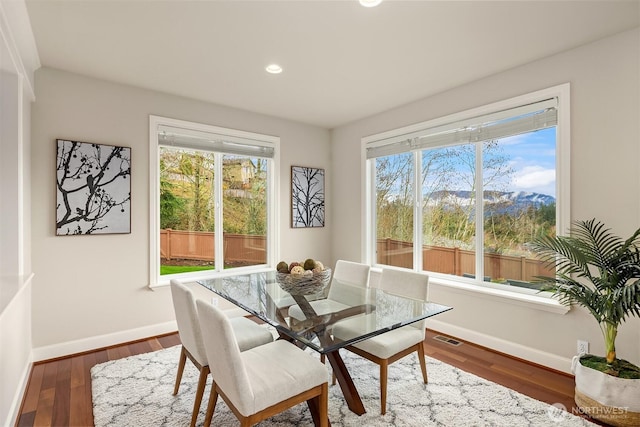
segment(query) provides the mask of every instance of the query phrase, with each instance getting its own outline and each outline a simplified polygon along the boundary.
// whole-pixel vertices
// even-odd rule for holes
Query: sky
[[[500,191],[515,192],[533,192],[556,197],[556,127],[545,129],[496,140],[498,144],[488,151],[492,159],[504,159],[512,173],[508,174],[498,173],[501,178],[497,178],[489,188]],[[454,172],[449,183],[450,189],[459,190],[469,190],[473,187],[472,178],[475,168],[473,164],[475,160],[474,147],[470,148],[468,142],[460,145],[445,146],[431,150],[423,150],[423,162],[429,162],[429,152],[433,153],[437,151],[457,153],[457,157],[453,154],[440,158],[447,172]],[[392,169],[404,164],[410,159],[411,153],[405,153],[384,157],[390,160]],[[402,179],[398,178],[392,193],[403,193],[405,189]],[[437,176],[443,170],[433,167],[431,176]],[[434,186],[430,190],[441,190],[438,183],[428,179]],[[452,159],[456,159],[454,163],[447,162]],[[485,161],[490,161],[488,156]]]
[[[534,132],[501,139],[500,143],[504,148],[504,152],[510,159],[510,165],[515,172],[514,180],[512,184],[512,191],[536,192],[556,197],[556,127]]]

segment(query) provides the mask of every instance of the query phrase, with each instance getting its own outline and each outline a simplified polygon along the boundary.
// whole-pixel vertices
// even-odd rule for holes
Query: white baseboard
[[[102,335],[36,348],[32,349],[32,361],[41,361],[97,349],[155,336],[178,331],[176,321],[170,321],[165,323],[147,326],[139,328]]]
[[[571,373],[571,358],[567,358],[481,333],[434,319],[427,319],[428,328],[510,355],[566,373]],[[169,322],[82,339],[32,349],[32,358],[34,362],[56,358],[124,343],[177,331],[177,325],[174,320]]]
[[[0,425],[5,426],[12,426],[17,425],[17,422],[23,397],[26,391],[31,371],[33,359],[28,360],[23,369],[20,382],[16,390],[7,415],[5,420],[0,419]]]
[[[464,328],[447,323],[434,319],[427,319],[427,328],[476,344],[522,359],[559,371],[571,374],[571,358],[567,358],[522,345]]]

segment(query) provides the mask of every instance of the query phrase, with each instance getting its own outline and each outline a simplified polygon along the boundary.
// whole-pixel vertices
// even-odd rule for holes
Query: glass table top
[[[333,279],[329,284],[332,288],[331,299],[327,298],[328,288],[309,295],[299,295],[289,287],[291,293],[284,290],[276,278],[278,274],[274,271],[224,277],[197,281],[203,286],[274,327],[279,333],[299,342],[321,353],[327,353],[376,335],[417,322],[452,309],[451,307],[435,303],[415,300],[395,295],[376,288],[365,288]],[[358,326],[356,333],[351,326],[348,340],[342,334],[342,339],[333,336],[332,332],[336,325],[353,324],[354,319]]]

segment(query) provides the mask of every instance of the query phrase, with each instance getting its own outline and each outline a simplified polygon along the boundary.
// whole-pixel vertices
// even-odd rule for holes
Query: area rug
[[[379,371],[378,366],[349,352],[341,353],[359,391],[367,411],[363,416],[357,416],[348,409],[338,385],[330,386],[329,417],[332,426],[507,426],[594,426],[589,421],[560,410],[559,406],[549,405],[431,358],[427,357],[429,384],[423,384],[419,365],[415,354],[393,363],[389,368],[387,413],[382,417],[379,412]],[[188,361],[177,397],[172,395],[180,348],[176,346],[171,348],[95,365],[91,370],[94,420],[96,427],[135,426],[142,427],[169,426],[176,427],[189,425],[198,372]],[[263,427],[313,426],[307,405],[301,404],[258,425]],[[235,426],[240,424],[223,401],[219,398],[212,426]],[[211,380],[210,376],[197,425],[203,426]]]

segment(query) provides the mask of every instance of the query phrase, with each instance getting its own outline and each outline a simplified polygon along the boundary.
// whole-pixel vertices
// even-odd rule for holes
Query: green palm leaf
[[[592,219],[585,221],[575,221],[569,232],[569,236],[541,237],[532,243],[533,249],[547,266],[555,269],[557,277],[538,277],[544,285],[543,290],[552,291],[555,297],[563,304],[576,304],[588,309],[600,325],[604,335],[608,353],[607,359],[610,364],[615,360],[615,338],[617,334],[617,327],[629,317],[640,316],[640,229],[636,230],[626,241],[614,234],[601,222]]]

